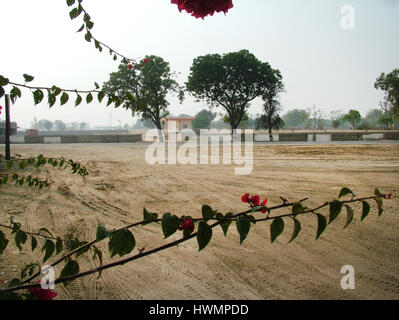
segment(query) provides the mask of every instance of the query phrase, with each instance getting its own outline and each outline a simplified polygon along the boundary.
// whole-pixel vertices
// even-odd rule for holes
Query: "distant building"
[[[192,122],[195,118],[188,116],[182,116],[184,117],[178,116],[180,117],[167,117],[162,119],[164,131],[166,135],[169,132],[177,133],[183,129],[193,129],[192,124]]]
[[[25,135],[28,136],[38,136],[39,132],[39,130],[35,129],[26,129],[25,131]]]

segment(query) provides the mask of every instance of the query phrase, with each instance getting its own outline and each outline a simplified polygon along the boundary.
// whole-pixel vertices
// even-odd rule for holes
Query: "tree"
[[[209,129],[212,122],[215,118],[216,117],[216,113],[214,113],[208,110],[204,109],[197,113],[195,117],[195,118],[192,122],[193,128],[200,129]]]
[[[308,129],[312,128],[322,130],[325,124],[325,115],[324,111],[320,109],[316,109],[315,105],[314,104],[313,108],[309,108],[306,110],[308,117],[307,115],[307,119],[306,128]]]
[[[377,119],[377,123],[381,125],[385,126],[386,129],[389,129],[390,125],[391,127],[393,123],[393,108],[390,108],[389,105],[389,101],[386,99],[383,100],[385,101],[380,102],[380,106],[381,110],[379,110],[379,114]]]
[[[284,125],[284,121],[280,118],[279,113],[281,109],[280,103],[278,99],[278,95],[284,90],[284,86],[282,82],[282,76],[278,70],[273,70],[274,76],[269,86],[265,91],[262,96],[264,102],[263,109],[264,113],[256,120],[256,129],[263,128],[268,129],[269,133],[270,141],[273,141],[273,137],[272,132],[273,129],[281,129]]]
[[[353,130],[356,126],[361,120],[362,119],[360,113],[356,110],[351,109],[348,113],[344,115],[343,120],[343,121],[348,122],[351,124]]]
[[[247,50],[241,50],[241,51],[229,53],[222,56],[218,54],[210,54],[198,57],[194,59],[186,85],[187,90],[197,99],[206,101],[211,106],[221,106],[226,110],[232,131],[238,127],[251,101],[258,97],[261,97],[273,82],[275,74],[268,63],[259,61],[256,57]]]
[[[284,121],[286,129],[287,128],[302,128],[306,127],[306,123],[308,122],[308,113],[303,109],[296,109],[289,111],[284,115],[282,117],[283,122]]]
[[[55,126],[58,131],[64,131],[66,127],[65,123],[61,120],[56,120],[54,123]]]
[[[180,101],[182,101],[184,94],[177,82],[173,79],[173,75],[170,70],[169,63],[165,61],[160,57],[151,55],[142,60],[140,63],[132,67],[123,62],[118,66],[118,71],[110,74],[110,79],[103,84],[103,90],[108,93],[111,93],[121,98],[128,96],[132,98],[130,102],[125,102],[124,107],[132,109],[132,115],[140,114],[143,120],[147,119],[152,121],[158,130],[162,130],[161,119],[167,115],[167,108],[169,104],[166,98],[168,93],[178,92]],[[163,141],[161,133],[159,139]]]
[[[38,124],[38,128],[41,129],[45,129],[49,131],[51,130],[53,126],[53,122],[50,121],[46,119],[43,119],[39,120]]]
[[[331,124],[334,129],[337,129],[342,123],[343,114],[342,110],[335,110],[330,112],[330,116]]]
[[[281,117],[277,114],[271,115],[271,113],[269,114],[263,114],[259,117],[256,120],[256,129],[261,129],[259,128],[268,129],[269,133],[270,141],[273,141],[272,130],[278,130],[284,127],[284,122]]]
[[[377,79],[374,85],[375,88],[385,91],[385,98],[387,102],[391,105],[392,111],[393,116],[397,119],[399,119],[399,69],[394,69],[391,73],[387,74],[383,73]]]

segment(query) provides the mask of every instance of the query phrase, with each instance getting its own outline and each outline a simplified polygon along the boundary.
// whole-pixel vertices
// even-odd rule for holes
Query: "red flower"
[[[388,199],[392,199],[392,193],[390,193],[387,195]]]
[[[143,58],[143,63],[148,63],[148,59],[146,57],[144,60]]]
[[[249,198],[249,193],[244,194],[241,198],[241,201],[245,203],[248,203],[250,199]]]
[[[52,291],[49,289],[43,289],[40,287],[37,287],[33,288],[29,288],[29,293],[36,296],[37,300],[53,300],[57,295],[57,293]]]
[[[262,207],[266,206],[268,200],[266,197],[264,200],[260,205],[260,206],[264,206]],[[267,211],[267,209],[261,209],[262,214],[263,213],[266,213]]]
[[[194,229],[194,224],[193,219],[184,219],[182,223],[180,224],[179,229],[181,231],[187,231],[192,232]]]
[[[131,71],[133,67],[130,63],[128,66],[129,71],[130,69]]]
[[[266,206],[268,200],[266,197],[262,203],[261,204],[259,195],[255,195],[250,197],[248,193],[246,193],[241,197],[241,201],[245,203],[249,203],[251,207],[253,207],[262,206],[262,207]],[[268,210],[264,209],[261,209],[261,212],[265,213]]]
[[[208,15],[212,15],[216,12],[222,12],[226,13],[229,9],[233,8],[232,0],[171,0],[171,3],[177,5],[180,12],[184,10],[189,13],[193,16],[197,18],[203,18]]]

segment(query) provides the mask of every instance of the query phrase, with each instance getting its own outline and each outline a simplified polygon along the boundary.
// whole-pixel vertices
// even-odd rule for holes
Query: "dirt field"
[[[112,145],[12,146],[12,152],[27,155],[63,156],[82,162],[90,172],[85,181],[67,171],[50,170],[49,175],[53,184],[48,190],[36,191],[26,187],[0,186],[1,223],[7,223],[12,214],[26,229],[36,230],[44,226],[63,237],[77,235],[82,240],[94,240],[98,222],[102,222],[110,230],[142,219],[142,207],[154,212],[200,217],[201,204],[208,204],[222,212],[239,212],[247,208],[239,199],[246,192],[269,198],[269,205],[280,204],[279,195],[295,201],[309,196],[308,206],[315,206],[336,197],[341,187],[346,186],[353,189],[359,196],[373,195],[375,186],[384,192],[393,192],[394,199],[384,202],[385,214],[378,219],[374,202],[370,216],[360,223],[360,206],[355,206],[355,221],[343,231],[346,214],[330,225],[319,240],[315,241],[317,220],[313,215],[300,217],[302,231],[294,243],[288,244],[293,228],[291,221],[286,220],[286,231],[274,244],[270,243],[269,222],[255,225],[241,247],[238,234],[233,224],[226,239],[220,228],[214,229],[214,236],[209,246],[199,253],[195,238],[178,246],[119,267],[104,271],[100,280],[94,275],[76,280],[67,287],[57,284],[58,299],[399,299],[399,217],[397,208],[399,203],[399,144],[371,145],[285,146],[254,146],[254,170],[250,176],[235,176],[232,165],[178,165],[150,166],[144,161],[145,146]],[[0,257],[0,287],[6,286],[5,281],[17,276],[25,263],[42,259],[42,253],[37,248],[32,255],[27,249],[20,254],[15,245],[9,245],[5,254]],[[137,243],[134,253],[138,253],[137,248],[150,249],[178,238],[180,233],[164,241],[160,226],[149,225],[133,230]],[[356,290],[342,290],[340,284],[343,275],[340,271],[343,265],[353,265],[356,273]],[[95,266],[89,255],[80,258],[82,271]],[[105,261],[114,261],[106,253]],[[55,270],[61,272],[61,266]]]

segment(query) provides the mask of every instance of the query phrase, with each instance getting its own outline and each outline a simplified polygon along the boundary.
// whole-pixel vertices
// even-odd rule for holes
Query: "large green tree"
[[[399,69],[395,69],[388,74],[382,73],[377,79],[374,85],[376,89],[379,89],[385,91],[385,96],[386,102],[390,104],[392,109],[392,113],[395,118],[399,120]]]
[[[221,106],[226,110],[232,131],[238,127],[251,101],[258,97],[261,97],[273,82],[275,74],[269,63],[260,61],[251,53],[247,50],[240,50],[242,51],[228,53],[223,55],[217,54],[209,54],[204,56],[200,56],[194,59],[186,85],[187,90],[197,99],[206,101],[211,106]]]
[[[286,128],[305,128],[308,122],[308,114],[306,110],[302,109],[293,109],[282,116]]]
[[[216,115],[214,112],[204,109],[197,113],[195,117],[195,118],[192,122],[193,127],[197,129],[209,129],[212,121],[215,119]]]
[[[162,130],[161,119],[168,114],[167,108],[169,104],[166,97],[168,93],[177,93],[181,102],[183,98],[183,92],[176,81],[175,81],[168,62],[164,61],[161,57],[150,55],[132,67],[123,62],[119,66],[117,72],[111,73],[108,81],[103,84],[103,91],[113,94],[121,98],[132,97],[130,101],[125,102],[124,107],[132,110],[132,115],[140,114],[143,120],[151,120],[158,130]],[[163,140],[161,134],[159,139]]]
[[[352,127],[352,129],[355,129],[357,124],[362,120],[360,119],[362,119],[360,114],[357,110],[351,109],[348,113],[344,115],[343,120],[350,123]]]
[[[284,91],[284,86],[282,80],[282,76],[278,70],[273,70],[274,75],[269,85],[261,96],[264,102],[263,109],[263,113],[256,121],[256,125],[257,129],[262,128],[268,129],[269,133],[270,141],[273,141],[272,129],[278,130],[284,126],[284,122],[281,118],[279,114],[281,110],[281,106],[278,97],[280,93]]]

